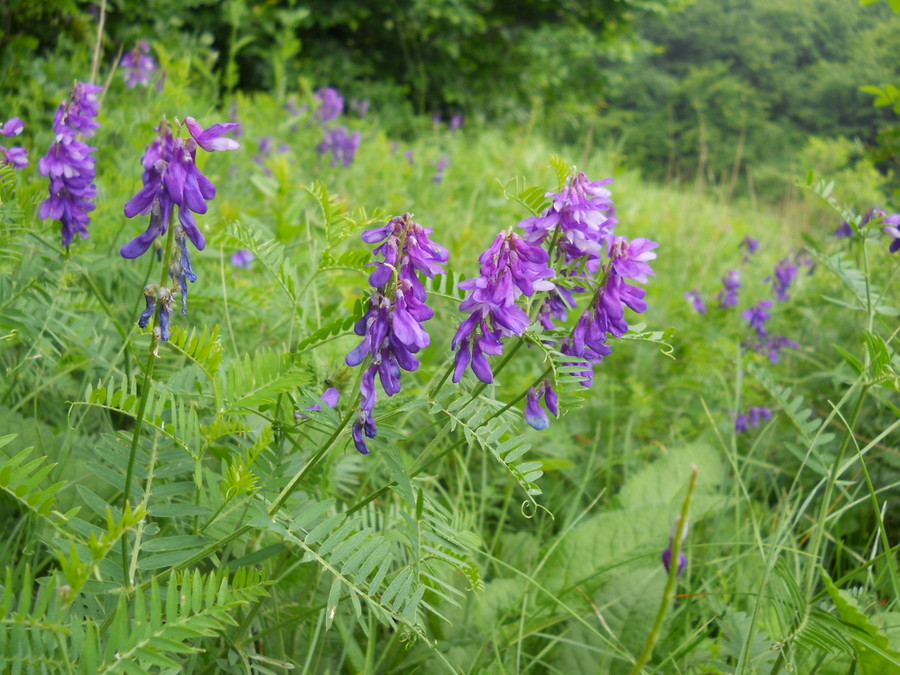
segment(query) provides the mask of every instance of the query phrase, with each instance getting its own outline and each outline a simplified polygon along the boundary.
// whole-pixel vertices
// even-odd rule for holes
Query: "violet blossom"
[[[900,250],[900,213],[897,213],[885,218],[882,222],[884,232],[893,238],[890,244],[889,250],[892,254]]]
[[[707,315],[707,307],[699,291],[695,289],[685,293],[685,297],[690,302],[692,306],[700,315]]]
[[[757,252],[760,246],[760,242],[748,236],[741,241],[741,247],[744,251],[743,262],[748,262],[751,256]]]
[[[329,387],[324,391],[320,397],[321,402],[322,402],[330,408],[334,409],[340,401],[341,395],[339,390],[333,387]],[[320,403],[316,403],[304,409],[307,411],[321,411],[322,407]],[[298,411],[294,413],[296,419],[308,419],[309,416],[302,412]]]
[[[39,172],[50,179],[50,196],[40,205],[39,216],[43,219],[58,219],[62,226],[62,244],[69,247],[77,232],[83,240],[88,238],[89,213],[96,208],[92,201],[96,194],[95,177],[96,171],[94,153],[96,149],[79,140],[78,136],[91,137],[100,125],[95,119],[99,112],[97,95],[104,88],[88,83],[76,82],[67,100],[61,104],[54,119],[53,130],[56,136],[47,153],[39,162]]]
[[[773,277],[771,277],[773,290],[778,301],[787,301],[790,297],[788,292],[798,273],[798,268],[792,262],[788,256],[779,261],[775,268]]]
[[[767,335],[766,322],[773,317],[767,310],[773,306],[773,302],[769,300],[764,300],[746,310],[742,313],[742,317],[749,323],[750,328],[754,329],[759,337],[764,337]]]
[[[749,408],[748,413],[741,413],[736,416],[735,421],[735,431],[738,433],[746,433],[752,428],[756,428],[764,421],[772,419],[774,412],[766,407],[758,406]]]
[[[326,131],[323,141],[318,144],[317,151],[321,154],[332,153],[332,166],[342,165],[347,168],[352,165],[361,141],[361,135],[358,130],[352,134],[343,126],[338,125]]]
[[[723,288],[718,295],[719,307],[722,308],[734,307],[738,304],[739,290],[741,287],[741,278],[739,270],[731,269],[726,276],[722,278]]]
[[[352,428],[352,437],[357,450],[365,455],[369,452],[365,438],[374,438],[378,432],[373,413],[377,397],[375,379],[377,374],[386,394],[391,397],[401,390],[401,370],[414,371],[420,366],[415,354],[430,344],[430,337],[422,325],[435,314],[426,303],[426,291],[417,273],[431,278],[443,272],[443,265],[448,259],[447,250],[428,239],[433,230],[413,221],[411,213],[391,219],[385,226],[364,231],[361,238],[368,244],[380,243],[373,252],[383,259],[372,264],[375,268],[368,279],[373,289],[367,312],[356,324],[354,330],[364,340],[344,359],[347,365],[353,367],[369,362],[362,375],[360,387],[361,400],[360,411]]]
[[[549,255],[543,248],[531,245],[513,231],[508,230],[498,234],[491,246],[480,256],[481,270],[480,276],[460,282],[458,287],[471,292],[460,305],[460,309],[471,314],[461,324],[452,341],[452,348],[456,353],[453,381],[459,383],[468,365],[482,382],[489,383],[494,381],[487,355],[500,355],[503,350],[502,339],[514,335],[521,336],[532,322],[517,302],[521,296],[531,297],[538,291],[551,291],[555,285],[547,279],[554,277],[554,271],[547,266]]]
[[[187,313],[188,282],[196,282],[197,277],[192,268],[187,240],[198,250],[204,250],[206,243],[204,235],[197,226],[194,214],[206,214],[209,202],[216,196],[216,187],[196,166],[196,154],[198,146],[208,151],[233,150],[240,147],[239,143],[223,136],[239,127],[236,123],[217,124],[205,129],[193,117],[186,117],[184,125],[191,137],[187,139],[176,137],[165,119],[157,128],[158,136],[147,148],[142,159],[143,171],[143,186],[124,207],[126,217],[131,218],[140,215],[149,215],[149,225],[146,231],[123,246],[120,252],[123,257],[131,259],[141,256],[154,244],[159,236],[167,233],[170,224],[177,228],[174,233],[176,249],[168,263],[169,275],[177,286],[174,290],[160,288],[157,292],[159,338],[164,341],[169,340],[172,294],[178,289],[181,293],[183,315]],[[173,224],[174,209],[178,207],[178,225]]]
[[[319,102],[319,106],[316,110],[315,117],[319,122],[324,123],[334,120],[342,114],[344,105],[344,99],[335,88],[320,88],[313,97]]]
[[[445,171],[450,165],[450,158],[448,154],[443,153],[436,165],[436,173],[432,180],[434,183],[438,184],[442,183]]]
[[[23,169],[29,167],[28,152],[24,148],[18,147],[7,148],[0,145],[0,165],[9,165],[17,169]],[[24,128],[24,122],[18,117],[14,117],[5,122],[0,130],[0,135],[10,138],[20,135]]]
[[[550,381],[546,379],[537,388],[533,386],[529,387],[526,397],[526,403],[524,413],[527,423],[537,430],[545,430],[549,425],[548,412],[559,418],[559,407],[558,396]],[[541,406],[540,400],[543,398],[547,413]]]
[[[150,82],[159,69],[157,62],[150,54],[151,49],[148,42],[141,40],[131,51],[123,56],[120,64],[123,70],[123,75],[126,81],[126,86],[130,89],[140,85],[145,87],[149,86]]]
[[[255,259],[254,255],[250,250],[241,249],[233,254],[231,258],[231,264],[236,267],[242,268],[246,268],[250,267]]]
[[[677,516],[670,535],[668,548],[660,556],[667,574],[671,573],[672,558],[674,551],[674,542],[677,535],[681,517]],[[676,576],[680,576],[686,569],[688,561],[687,557],[684,551],[684,541],[688,532],[688,525],[686,524],[681,536],[681,545],[679,549],[679,553],[678,568],[676,572]]]

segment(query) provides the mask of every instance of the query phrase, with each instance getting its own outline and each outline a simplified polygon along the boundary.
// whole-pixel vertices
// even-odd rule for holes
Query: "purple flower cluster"
[[[702,296],[698,290],[694,289],[685,293],[685,297],[691,304],[695,311],[702,315],[706,315],[708,310]]]
[[[751,407],[747,413],[741,413],[736,415],[735,422],[735,431],[739,433],[746,433],[751,427],[756,428],[765,420],[769,420],[773,417],[773,413],[769,408],[763,407]]]
[[[798,273],[798,267],[791,261],[790,257],[785,257],[776,265],[772,279],[772,287],[778,301],[787,301],[790,297],[788,292]]]
[[[319,105],[315,112],[315,119],[322,123],[331,121],[337,118],[342,114],[344,107],[344,99],[335,88],[320,88],[314,96]]]
[[[883,226],[883,231],[887,234],[892,237],[889,249],[890,253],[895,253],[900,250],[900,213],[886,217],[882,222]]]
[[[198,147],[210,152],[222,150],[234,150],[240,147],[239,143],[223,136],[240,126],[234,123],[217,124],[205,129],[193,117],[186,117],[184,124],[191,136],[187,140],[176,136],[165,119],[157,129],[159,135],[147,148],[143,157],[143,188],[123,207],[126,217],[131,218],[137,215],[150,215],[147,231],[121,247],[121,256],[130,259],[137,258],[145,253],[160,235],[166,235],[177,205],[179,224],[174,232],[177,252],[169,263],[169,274],[179,287],[182,299],[182,313],[187,314],[187,282],[195,282],[197,277],[192,268],[187,242],[188,238],[198,250],[204,250],[206,243],[205,237],[197,226],[194,214],[206,214],[209,202],[216,196],[216,187],[196,166],[196,152]],[[157,287],[158,313],[162,341],[169,339],[167,329],[171,311],[171,298],[174,291]],[[148,294],[148,308],[144,327],[153,313]],[[164,310],[164,295],[168,303],[168,312]]]
[[[722,278],[723,288],[718,295],[719,307],[722,308],[735,307],[738,303],[739,291],[741,287],[741,276],[739,270],[731,269],[726,276]]]
[[[586,258],[590,272],[596,271],[596,262],[602,256],[611,242],[614,228],[618,222],[610,191],[603,186],[611,183],[612,179],[590,181],[583,172],[571,179],[566,187],[559,193],[546,193],[554,200],[541,216],[527,218],[518,225],[525,230],[525,240],[531,244],[542,244],[552,232],[558,239],[556,246],[563,255],[563,260],[568,266]]]
[[[436,165],[436,172],[432,180],[434,183],[438,184],[442,183],[446,169],[450,166],[450,158],[448,154],[443,153]]]
[[[350,105],[350,110],[355,113],[361,118],[366,118],[370,104],[368,99],[352,99]]]
[[[755,336],[743,343],[744,347],[761,353],[765,353],[772,363],[778,363],[780,359],[780,352],[785,348],[797,348],[798,344],[786,336],[769,334],[766,323],[773,317],[768,310],[772,308],[773,304],[772,300],[764,300],[741,313],[743,317],[748,323],[750,328],[756,332]]]
[[[538,291],[551,291],[555,285],[547,279],[554,277],[554,270],[548,267],[549,255],[545,249],[530,244],[509,229],[498,234],[493,243],[479,258],[481,265],[480,276],[460,282],[459,287],[470,292],[459,308],[471,315],[461,323],[452,341],[452,348],[457,351],[453,381],[459,382],[469,364],[477,377],[484,383],[493,383],[493,374],[486,355],[500,355],[503,350],[502,338],[514,335],[522,336],[532,321],[516,301],[522,296],[531,297]]]
[[[231,258],[231,264],[236,267],[243,268],[249,268],[255,259],[254,255],[250,250],[241,249],[234,253]]]
[[[96,207],[91,200],[96,196],[94,148],[79,140],[78,136],[87,137],[93,136],[100,125],[96,120],[99,111],[97,95],[103,88],[93,84],[77,82],[70,93],[69,98],[60,105],[53,124],[53,130],[56,136],[47,153],[39,162],[40,173],[50,179],[49,189],[50,195],[41,205],[39,213],[41,218],[59,220],[62,225],[62,244],[69,247],[77,233],[84,239],[88,238],[89,213]]]
[[[317,151],[323,155],[330,152],[332,156],[332,166],[339,166],[350,167],[353,162],[361,141],[361,133],[357,131],[351,134],[344,126],[338,125],[326,131],[324,139],[317,146]]]
[[[126,86],[130,89],[139,85],[147,87],[159,69],[157,62],[150,54],[151,50],[148,42],[141,39],[131,51],[123,56],[120,64],[123,70],[123,75],[126,81]]]
[[[29,167],[28,154],[26,149],[19,147],[6,148],[0,145],[0,164],[13,166],[16,169],[23,169]],[[24,122],[18,117],[13,117],[3,124],[0,128],[0,136],[11,138],[19,135],[24,129]]]
[[[672,559],[674,551],[674,542],[680,521],[680,516],[676,518],[670,535],[668,548],[662,554],[661,559],[668,575],[671,571]],[[679,553],[678,568],[676,574],[678,577],[684,572],[688,564],[688,560],[684,550],[683,543],[688,531],[687,525],[682,534],[681,540],[682,544]]]
[[[447,250],[428,239],[433,230],[413,221],[410,213],[389,220],[385,226],[365,231],[361,238],[368,244],[380,243],[373,252],[383,260],[375,262],[369,281],[374,290],[370,298],[368,311],[356,324],[355,333],[365,339],[344,359],[348,366],[354,367],[369,361],[360,384],[361,401],[360,412],[352,428],[352,437],[357,450],[364,455],[369,453],[365,438],[374,438],[378,432],[373,413],[377,396],[374,379],[377,373],[386,395],[392,396],[400,391],[400,370],[415,371],[419,366],[419,361],[414,355],[430,344],[430,338],[422,324],[433,316],[434,312],[426,303],[426,292],[417,272],[431,278],[443,272],[442,264],[448,261]]]
[[[659,244],[645,238],[636,238],[630,241],[623,237],[615,236],[610,244],[607,253],[608,261],[603,268],[605,277],[597,289],[590,305],[577,322],[570,338],[564,342],[561,348],[562,353],[584,359],[593,364],[601,362],[604,357],[612,353],[612,348],[607,342],[607,335],[622,337],[630,329],[625,317],[625,307],[637,313],[646,312],[645,289],[627,282],[645,283],[654,272],[648,263],[658,256],[654,251]],[[593,382],[593,368],[587,368],[583,373],[582,385],[589,388]]]
[[[558,396],[549,380],[545,380],[536,388],[531,386],[526,394],[525,417],[527,422],[537,430],[545,430],[549,425],[549,419],[545,410],[541,406],[540,402],[542,397],[547,410],[556,417],[559,418],[559,403]]]
[[[743,261],[745,263],[749,262],[751,256],[757,252],[760,246],[760,242],[748,236],[741,241],[741,248],[744,250]]]
[[[321,402],[325,403],[329,408],[334,409],[339,403],[341,396],[340,391],[334,387],[330,387],[324,391],[320,397]],[[323,409],[320,403],[316,403],[304,410],[309,411],[319,411]],[[297,411],[295,414],[295,419],[308,419],[308,415],[303,412]]]
[[[265,160],[276,152],[274,137],[266,135],[260,138],[258,145],[258,152],[253,158],[255,163],[263,167],[264,173],[268,176],[272,176],[272,171],[266,164]],[[290,147],[285,143],[281,143],[276,150],[280,155],[290,151]]]

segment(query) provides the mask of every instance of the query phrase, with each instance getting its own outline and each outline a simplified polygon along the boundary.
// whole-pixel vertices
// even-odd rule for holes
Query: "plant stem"
[[[693,466],[687,493],[682,506],[681,514],[672,544],[672,554],[667,581],[657,615],[642,652],[630,672],[631,675],[638,675],[649,660],[655,645],[659,638],[668,609],[672,600],[679,570],[679,560],[682,544],[682,538],[686,532],[690,505],[696,484],[698,469]]]
[[[156,352],[160,341],[157,335],[158,317],[158,312],[154,312],[153,318],[150,343],[147,362],[144,373],[143,383],[133,433],[125,479],[125,483],[123,495],[123,509],[129,504],[138,447],[156,361]],[[168,231],[163,262],[163,268],[160,287],[165,286],[169,260],[174,234],[174,227],[171,223]],[[128,577],[128,549],[127,536],[122,536],[123,579],[129,586],[132,582]]]

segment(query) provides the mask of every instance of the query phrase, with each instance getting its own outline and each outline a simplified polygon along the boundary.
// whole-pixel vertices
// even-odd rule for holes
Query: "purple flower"
[[[756,351],[765,352],[770,361],[774,364],[779,363],[781,350],[785,348],[798,348],[798,343],[785,336],[777,335],[771,335],[761,340],[753,347]]]
[[[668,575],[671,571],[672,558],[674,551],[674,541],[677,534],[680,519],[680,515],[676,519],[670,535],[668,548],[662,554],[661,558]],[[687,535],[688,528],[685,526],[681,539],[682,545],[679,551],[679,555],[678,568],[676,574],[678,577],[685,571],[688,561],[683,549],[683,542]]]
[[[350,104],[350,110],[356,113],[361,118],[365,118],[369,110],[370,105],[368,99],[353,99]]]
[[[332,153],[332,166],[342,165],[347,168],[352,165],[361,141],[361,135],[358,131],[351,134],[345,127],[338,125],[325,132],[325,138],[317,145],[317,151],[321,154]]]
[[[537,387],[529,387],[526,397],[525,414],[526,421],[534,428],[539,431],[545,429],[549,426],[549,418],[540,403],[542,397],[547,410],[556,417],[559,417],[558,397],[549,380],[545,380]]]
[[[15,137],[22,133],[24,129],[24,122],[17,116],[10,119],[0,127],[0,135],[7,137]]]
[[[344,100],[335,88],[320,88],[314,97],[320,103],[315,113],[315,118],[319,121],[324,123],[335,119],[340,116],[343,111]]]
[[[768,334],[765,326],[766,322],[773,317],[767,310],[773,306],[773,302],[769,300],[763,300],[756,305],[746,310],[742,313],[742,317],[748,322],[750,327],[756,330],[758,337],[764,337]]]
[[[685,296],[696,311],[702,315],[707,314],[707,308],[699,291],[697,290],[692,290],[685,293]]]
[[[95,119],[98,113],[97,95],[103,88],[95,85],[77,82],[70,93],[69,98],[60,105],[54,121],[53,129],[57,137],[46,154],[39,162],[39,172],[50,179],[49,189],[50,195],[41,205],[38,215],[43,219],[53,219],[61,221],[63,246],[70,246],[77,232],[83,239],[88,239],[89,214],[95,207],[92,201],[96,195],[95,176],[95,160],[92,154],[97,150],[76,138],[80,136],[92,136],[100,125]]]
[[[743,261],[745,262],[749,261],[750,256],[754,255],[758,250],[761,242],[748,236],[741,241],[741,246],[744,250],[744,254]]]
[[[333,387],[329,387],[322,394],[320,398],[329,408],[333,409],[336,407],[340,400],[341,395],[339,390]],[[319,411],[323,409],[319,403],[315,403],[315,404],[305,409],[308,411]],[[295,412],[295,418],[300,419],[306,419],[309,417],[300,411]]]
[[[611,183],[612,179],[590,181],[583,172],[573,177],[560,193],[546,193],[554,200],[541,216],[527,218],[518,224],[525,230],[525,239],[532,244],[540,244],[559,229],[558,249],[564,254],[566,264],[573,264],[583,258],[596,260],[601,257],[612,240],[613,231],[618,221],[615,217],[615,210],[610,191],[603,186]]]
[[[739,270],[730,269],[726,276],[722,278],[723,290],[718,294],[719,308],[735,307],[738,303],[739,290],[741,287],[741,279]]]
[[[140,85],[145,87],[149,86],[150,82],[159,69],[158,65],[155,60],[150,54],[150,44],[141,39],[131,51],[123,56],[120,64],[123,70],[123,75],[126,81],[126,86],[130,89]]]
[[[463,124],[464,120],[462,113],[455,113],[451,118],[449,125],[449,129],[451,132],[455,132],[461,128]]]
[[[882,221],[886,225],[882,230],[889,235],[894,239],[890,242],[889,252],[894,253],[900,250],[900,214],[893,214]]]
[[[752,407],[745,413],[736,415],[735,428],[736,433],[746,433],[752,428],[758,428],[763,421],[771,420],[773,416],[773,411],[766,407],[759,406]]]
[[[155,311],[157,303],[157,292],[159,287],[155,284],[147,284],[144,289],[144,293],[146,305],[146,309],[140,316],[138,322],[139,327],[144,328],[147,326]]]
[[[450,160],[449,155],[445,153],[440,158],[436,165],[436,173],[432,180],[435,183],[440,184],[443,180],[443,175],[445,171],[450,165]]]
[[[401,371],[414,371],[420,366],[415,354],[430,344],[430,337],[422,325],[435,314],[426,303],[426,291],[417,273],[432,278],[443,271],[442,265],[449,259],[446,250],[429,239],[432,230],[413,221],[410,213],[390,220],[385,226],[364,231],[361,238],[368,244],[380,243],[373,252],[383,260],[372,264],[376,267],[368,279],[374,290],[370,298],[368,311],[356,324],[354,330],[364,340],[344,358],[347,366],[355,367],[369,361],[360,383],[361,411],[353,427],[353,439],[358,450],[364,454],[369,452],[362,434],[373,439],[377,433],[372,413],[376,402],[375,375],[379,377],[386,395],[392,396],[401,390]]]
[[[255,259],[254,254],[248,250],[244,250],[242,249],[233,254],[231,258],[231,264],[236,267],[245,268],[250,267]]]
[[[190,134],[198,146],[209,152],[235,150],[240,148],[240,143],[232,139],[222,137],[226,134],[240,127],[239,123],[232,123],[216,124],[205,130],[193,117],[187,116],[184,122]]]
[[[206,130],[192,117],[186,117],[185,124],[192,138],[176,138],[165,119],[157,129],[159,135],[147,148],[142,159],[143,173],[143,186],[124,207],[126,217],[131,218],[137,215],[150,215],[149,224],[146,231],[123,246],[120,252],[122,256],[129,259],[138,257],[146,252],[159,236],[167,232],[177,205],[179,224],[174,232],[177,251],[168,263],[169,274],[181,293],[183,314],[187,313],[188,282],[197,282],[197,277],[193,270],[187,245],[188,238],[198,250],[204,250],[206,243],[205,237],[196,224],[194,214],[205,214],[208,209],[208,202],[216,196],[216,188],[195,164],[197,146],[211,151],[236,149],[240,144],[221,136],[237,128],[237,124],[216,124]],[[157,313],[160,340],[169,340],[173,290],[160,289]]]
[[[549,256],[546,250],[528,243],[510,230],[500,233],[489,248],[480,256],[481,276],[458,283],[459,288],[471,291],[459,308],[471,314],[462,322],[452,341],[452,348],[457,351],[453,381],[458,383],[470,363],[476,376],[483,382],[490,383],[494,379],[486,355],[502,354],[502,338],[524,333],[532,321],[516,301],[522,296],[531,297],[538,291],[551,291],[555,285],[547,279],[554,277],[554,271],[547,266]]]
[[[28,152],[24,148],[16,147],[8,149],[0,145],[0,164],[12,166],[17,169],[23,169],[29,167]]]
[[[776,265],[772,279],[772,285],[778,301],[785,301],[789,299],[788,291],[798,273],[798,269],[791,261],[789,257],[784,258]]]
[[[854,236],[855,231],[851,225],[848,222],[844,221],[836,228],[833,234],[834,238],[846,238]]]
[[[414,163],[415,158],[415,154],[413,150],[409,150],[404,153],[404,156],[407,160],[411,167],[412,166],[413,166],[415,162]]]

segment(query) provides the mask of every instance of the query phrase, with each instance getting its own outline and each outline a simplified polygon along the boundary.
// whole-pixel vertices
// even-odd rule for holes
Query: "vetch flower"
[[[702,315],[707,314],[707,308],[699,291],[695,289],[687,292],[685,296],[696,311]]]
[[[148,42],[140,40],[133,49],[122,57],[120,64],[123,70],[123,75],[126,81],[126,86],[131,89],[139,85],[147,87],[159,69],[155,59],[150,55],[151,48]]]
[[[78,135],[86,137],[93,136],[99,124],[95,119],[98,113],[98,94],[103,87],[86,83],[76,82],[67,100],[63,102],[57,112],[53,126],[56,136],[47,153],[39,162],[39,172],[50,179],[49,188],[50,196],[40,205],[39,216],[43,219],[59,220],[62,227],[62,244],[69,247],[77,233],[84,239],[88,239],[89,214],[95,207],[92,201],[96,194],[94,148],[77,139]]]
[[[17,116],[5,122],[0,129],[0,135],[10,138],[20,135],[24,129],[24,122]]]
[[[776,299],[780,301],[785,301],[790,298],[788,291],[792,284],[798,273],[798,269],[788,257],[784,257],[776,266],[772,280],[773,289],[776,295]]]
[[[166,342],[171,334],[170,325],[174,293],[181,292],[182,315],[187,313],[188,282],[194,283],[198,279],[192,267],[187,239],[199,250],[204,250],[206,243],[205,237],[196,224],[194,214],[205,214],[208,209],[208,202],[216,196],[216,188],[195,164],[197,147],[209,150],[233,150],[240,146],[235,141],[221,137],[237,128],[238,124],[217,124],[205,129],[191,117],[187,117],[184,124],[192,138],[186,139],[177,137],[164,119],[157,129],[159,135],[147,148],[142,159],[143,173],[143,186],[124,207],[126,217],[131,218],[137,215],[149,215],[149,225],[145,232],[124,245],[120,252],[123,257],[131,259],[143,255],[160,235],[165,235],[173,221],[175,207],[178,206],[178,223],[174,232],[175,250],[167,262],[168,272],[175,285],[173,289],[161,288],[157,293],[158,338]]]
[[[459,382],[469,364],[477,377],[485,383],[493,383],[493,375],[486,355],[500,355],[503,349],[502,338],[523,334],[532,321],[517,302],[521,296],[531,297],[538,291],[550,291],[556,287],[548,280],[554,276],[554,271],[547,266],[549,255],[542,247],[531,245],[511,230],[499,233],[489,248],[480,256],[481,276],[460,282],[458,287],[471,292],[460,305],[460,309],[471,314],[462,322],[452,341],[452,349],[457,350],[453,382]]]
[[[449,130],[452,132],[456,132],[463,126],[464,120],[462,113],[455,113],[451,118],[449,125]]]
[[[430,338],[423,324],[435,314],[426,303],[426,291],[417,273],[432,278],[443,271],[442,264],[448,260],[447,250],[430,240],[431,229],[414,222],[411,213],[391,219],[385,226],[364,231],[361,238],[368,244],[380,243],[373,252],[383,260],[372,264],[376,267],[368,279],[373,289],[366,314],[355,324],[354,331],[364,340],[344,358],[347,365],[353,367],[367,363],[360,383],[361,409],[353,426],[352,435],[356,448],[363,454],[369,453],[364,437],[374,438],[378,431],[372,414],[377,398],[375,379],[377,375],[386,394],[392,396],[401,390],[401,371],[413,372],[420,366],[415,354],[430,344]]]
[[[442,183],[445,171],[450,165],[450,159],[449,155],[445,153],[440,158],[436,165],[436,173],[432,180],[433,182],[438,184]]]
[[[746,433],[752,428],[756,428],[764,421],[771,420],[774,414],[772,410],[766,407],[761,406],[752,407],[745,413],[737,414],[735,424],[735,431],[738,433]]]
[[[722,278],[723,290],[718,294],[719,306],[721,308],[735,307],[738,303],[739,290],[741,287],[741,279],[739,270],[730,269],[726,276]]]
[[[883,231],[894,239],[890,243],[889,251],[893,253],[900,251],[900,214],[894,214],[886,218],[881,222],[884,224]]]
[[[744,250],[743,262],[748,262],[751,256],[756,253],[760,246],[760,242],[748,236],[741,241],[741,246]]]
[[[334,409],[337,405],[339,403],[341,395],[339,390],[333,387],[329,387],[324,391],[320,397],[320,400],[326,404],[329,408]],[[318,403],[316,403],[304,410],[309,411],[318,411],[322,410],[322,406]],[[295,413],[295,419],[306,419],[309,417],[302,412],[299,411]]]
[[[340,116],[343,111],[344,104],[344,100],[336,89],[332,88],[320,88],[314,97],[319,102],[319,106],[315,112],[315,116],[317,120],[323,123],[333,120]]]
[[[773,306],[773,302],[769,300],[764,300],[746,310],[742,313],[742,317],[749,323],[750,328],[754,329],[759,337],[764,337],[768,334],[765,323],[773,317],[767,310]]]
[[[236,267],[245,268],[250,267],[255,259],[254,255],[251,251],[242,249],[233,254],[231,258],[231,264]]]
[[[833,233],[834,238],[848,238],[853,236],[855,232],[853,228],[848,222],[844,221],[837,227]]]
[[[332,166],[342,165],[347,168],[352,165],[361,141],[361,135],[358,131],[351,134],[345,127],[338,125],[325,132],[325,138],[317,146],[317,151],[321,154],[332,153]]]
[[[19,147],[7,148],[0,146],[0,163],[12,166],[17,169],[23,169],[29,167],[28,152],[23,148]]]
[[[545,429],[549,426],[549,419],[540,402],[542,397],[547,410],[556,417],[559,417],[558,397],[550,381],[545,379],[537,388],[533,386],[528,389],[524,414],[527,422],[538,431]]]
[[[365,118],[369,110],[370,103],[368,99],[353,99],[350,104],[350,110],[357,113],[360,118]]]
[[[662,553],[661,559],[668,575],[671,571],[672,559],[674,552],[674,541],[678,533],[678,529],[681,517],[676,518],[670,535],[668,548]],[[688,564],[688,560],[684,550],[683,544],[688,532],[688,525],[686,522],[681,538],[681,546],[679,551],[678,568],[676,574],[678,577],[684,572]]]

